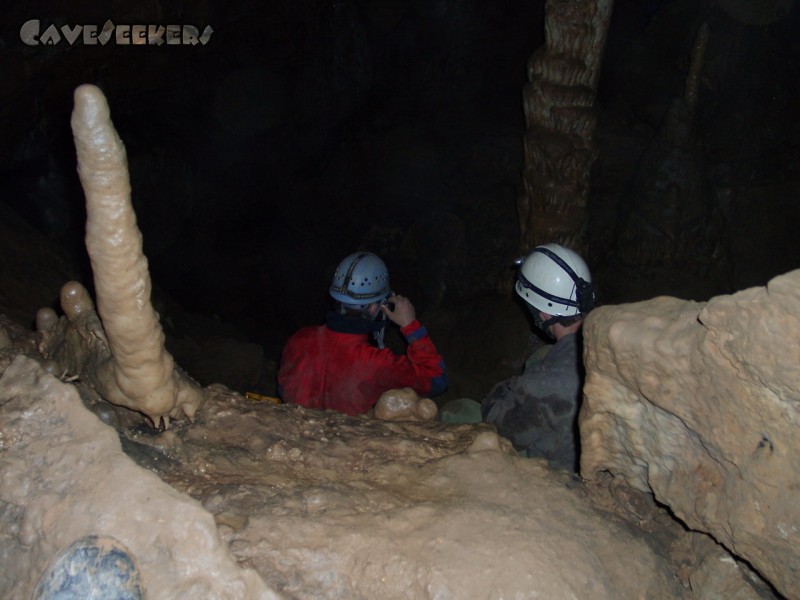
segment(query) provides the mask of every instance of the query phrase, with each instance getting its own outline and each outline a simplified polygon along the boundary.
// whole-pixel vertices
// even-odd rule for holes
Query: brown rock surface
[[[611,514],[592,507],[587,489],[564,474],[551,473],[541,462],[516,457],[488,427],[424,422],[389,422],[250,401],[219,386],[207,390],[208,399],[194,421],[157,433],[145,427],[127,429],[121,437],[123,447],[142,467],[124,456],[115,432],[82,407],[75,387],[43,372],[33,360],[19,355],[0,380],[0,418],[4,438],[0,455],[0,541],[1,571],[16,574],[0,583],[0,597],[28,597],[51,557],[78,538],[92,534],[113,537],[132,550],[150,598],[268,598],[280,594],[288,598],[466,598],[470,597],[563,598],[685,598],[671,564],[652,550],[639,532]]]
[[[228,598],[232,600],[275,597],[254,571],[237,566],[220,538],[213,518],[198,502],[168,486],[154,474],[136,465],[122,452],[117,434],[83,407],[76,389],[41,371],[36,362],[20,355],[6,370],[0,382],[0,553],[2,557],[0,595],[4,598],[30,598],[38,580],[55,554],[86,535],[112,536],[130,549],[140,570],[143,585],[149,598]]]
[[[698,303],[662,297],[641,303],[602,307],[591,314],[584,329],[587,376],[584,405],[580,417],[583,477],[591,479],[604,470],[624,479],[637,490],[650,491],[692,529],[707,532],[738,556],[747,560],[787,597],[800,598],[800,464],[797,460],[800,384],[800,270],[773,279],[768,285]]]

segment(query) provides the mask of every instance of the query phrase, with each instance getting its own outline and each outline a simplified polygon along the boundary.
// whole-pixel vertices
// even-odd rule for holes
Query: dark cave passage
[[[394,288],[411,297],[423,318],[431,317],[442,332],[487,317],[479,307],[506,315],[492,298],[511,275],[510,262],[519,254],[517,209],[525,123],[521,103],[528,59],[543,42],[544,3],[309,1],[298,3],[181,3],[176,7],[95,3],[63,11],[45,2],[8,9],[3,31],[5,80],[19,82],[3,90],[5,135],[0,145],[1,201],[44,235],[64,262],[64,270],[90,284],[83,245],[83,199],[75,175],[69,120],[72,89],[88,81],[104,88],[129,159],[135,205],[165,327],[183,348],[199,333],[259,345],[266,360],[277,361],[285,339],[299,327],[321,321],[330,304],[326,292],[333,268],[343,256],[359,248],[379,253],[389,265]],[[613,13],[597,98],[599,156],[592,175],[588,258],[605,301],[621,302],[665,294],[698,300],[758,284],[798,266],[798,157],[799,116],[797,6],[787,15],[732,15],[723,2],[618,2]],[[33,17],[43,25],[182,23],[215,30],[205,46],[72,45],[28,46],[20,41],[19,27]],[[710,238],[707,257],[677,256],[660,263],[629,264],[619,245],[625,226],[644,231],[632,217],[657,220],[656,214],[681,222],[703,213],[702,233]],[[693,38],[702,21],[711,28],[697,111],[689,133],[693,150],[656,147],[669,105],[682,94]],[[30,267],[6,285],[0,310],[18,318],[57,298],[56,275]],[[646,204],[673,185],[677,200],[672,214]],[[25,236],[4,235],[7,248],[23,264]],[[645,232],[642,245],[657,248],[667,234],[657,228]],[[691,177],[704,182],[699,193],[684,184]],[[507,327],[526,326],[522,314]]]

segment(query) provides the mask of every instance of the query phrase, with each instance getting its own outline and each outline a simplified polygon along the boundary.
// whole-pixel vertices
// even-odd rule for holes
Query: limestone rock
[[[590,315],[584,328],[586,370],[585,399],[579,421],[582,448],[581,473],[590,480],[603,470],[624,478],[636,489],[652,492],[691,528],[709,533],[736,555],[747,560],[786,597],[800,597],[800,463],[797,459],[800,437],[800,270],[773,279],[766,287],[750,289],[701,304],[662,296],[643,303],[601,307]]]
[[[435,418],[438,410],[436,405],[430,398],[421,398],[410,386],[405,388],[388,390],[382,394],[376,404],[374,411],[375,418],[386,420],[401,420],[405,419],[416,420],[431,420]]]
[[[38,579],[53,557],[79,539],[94,535],[113,537],[129,548],[139,569],[147,597],[172,598],[266,599],[279,597],[271,593],[255,571],[238,567],[219,535],[213,518],[198,502],[178,492],[123,454],[116,433],[83,407],[75,389],[44,373],[32,359],[19,355],[0,378],[0,567],[0,598],[30,598]]]
[[[148,598],[313,598],[317,599],[402,598],[687,598],[674,570],[637,531],[587,502],[588,489],[568,475],[551,472],[542,462],[510,454],[489,426],[415,421],[388,421],[251,401],[220,386],[212,386],[196,420],[159,433],[144,427],[117,434],[80,405],[74,386],[44,373],[33,360],[19,355],[0,379],[0,572],[14,574],[0,579],[0,597],[28,598],[49,561],[76,540],[89,535],[111,536],[129,549],[140,570]]]

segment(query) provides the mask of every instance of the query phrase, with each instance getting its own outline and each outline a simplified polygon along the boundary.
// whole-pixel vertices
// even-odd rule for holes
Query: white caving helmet
[[[350,255],[341,261],[336,270],[329,291],[330,295],[336,300],[349,307],[359,307],[376,302],[380,302],[391,295],[388,270],[384,262],[377,255],[367,252],[358,252]]]
[[[520,266],[515,287],[517,294],[528,304],[536,310],[558,317],[567,317],[588,313],[596,304],[596,297],[588,267],[583,259],[574,251],[553,243],[549,243],[535,248],[525,259],[517,262]]]

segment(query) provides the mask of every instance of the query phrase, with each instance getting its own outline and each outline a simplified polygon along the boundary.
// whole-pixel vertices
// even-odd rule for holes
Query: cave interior
[[[300,327],[320,322],[331,305],[326,289],[337,261],[354,250],[376,251],[389,264],[393,289],[410,297],[457,376],[451,396],[481,397],[493,379],[515,370],[532,342],[524,312],[510,294],[513,261],[520,253],[518,207],[525,126],[522,99],[530,56],[544,43],[544,2],[305,0],[301,2],[88,2],[66,7],[43,1],[6,7],[2,39],[4,135],[0,141],[2,260],[0,312],[30,328],[37,307],[57,305],[59,287],[68,278],[92,285],[83,240],[85,216],[69,122],[74,88],[92,82],[104,90],[128,154],[134,203],[154,284],[154,298],[175,359],[203,384],[219,381],[235,389],[274,393],[274,374],[285,339]],[[596,160],[592,170],[585,252],[603,303],[622,303],[666,294],[696,301],[754,286],[800,266],[800,202],[800,43],[796,35],[800,8],[790,2],[768,2],[758,9],[733,1],[637,0],[614,5],[597,92]],[[19,36],[22,23],[39,18],[41,26],[176,23],[214,29],[206,44],[152,46],[68,43],[25,45]],[[664,146],[663,126],[672,103],[683,94],[692,47],[701,24],[710,27],[695,110],[685,136]],[[633,228],[643,248],[633,253],[620,240]],[[693,235],[676,245],[676,232],[689,226]]]

